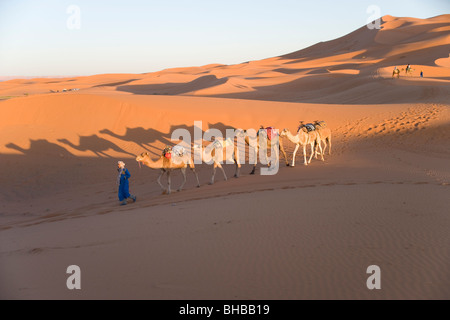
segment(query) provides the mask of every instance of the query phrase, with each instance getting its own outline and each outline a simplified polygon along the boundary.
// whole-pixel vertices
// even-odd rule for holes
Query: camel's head
[[[285,137],[287,135],[288,129],[284,128],[280,133],[280,137]]]
[[[149,157],[149,156],[148,152],[144,152],[142,153],[136,157],[136,161],[139,162],[144,160],[145,158]]]

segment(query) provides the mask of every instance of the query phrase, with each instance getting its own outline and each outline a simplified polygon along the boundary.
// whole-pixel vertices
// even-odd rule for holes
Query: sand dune
[[[175,68],[147,74],[114,74],[62,79],[34,79],[5,81],[0,84],[0,97],[20,96],[74,88],[78,88],[87,92],[102,90],[151,95],[187,95],[297,102],[330,103],[379,103],[364,95],[355,96],[353,89],[357,86],[365,87],[368,81],[375,86],[374,91],[385,85],[382,81],[391,77],[389,72],[377,72],[381,70],[393,70],[394,66],[404,67],[408,64],[413,65],[413,72],[410,77],[418,78],[422,69],[427,80],[438,78],[449,81],[450,71],[447,60],[450,49],[450,31],[448,27],[450,15],[443,15],[428,19],[400,18],[389,16],[383,16],[380,30],[370,30],[365,26],[343,37],[330,41],[322,42],[305,49],[282,56],[234,65],[222,65],[218,64],[187,68]],[[416,96],[412,99],[399,98],[412,94],[418,89],[413,87],[399,95],[391,95],[391,101],[381,101],[382,103],[431,102]],[[322,82],[331,89],[328,93],[333,95],[332,99],[327,100],[317,93],[309,94],[309,88],[303,84]],[[447,85],[440,94],[435,94],[432,102],[446,102],[448,99],[448,81]],[[392,81],[389,86],[398,84]],[[337,73],[345,76],[337,77]]]
[[[3,169],[0,181],[0,297],[4,299],[142,298],[147,299],[448,299],[450,295],[448,212],[450,117],[449,14],[424,20],[384,16],[381,30],[369,30],[365,26],[343,37],[282,56],[234,65],[217,64],[188,68],[175,68],[147,74],[110,74],[59,79],[29,79],[0,82],[0,164]],[[332,131],[332,155],[325,154],[325,162],[314,159],[309,166],[303,166],[299,151],[296,167],[288,167],[282,162],[279,172],[274,176],[250,175],[251,165],[244,164],[241,178],[224,181],[218,172],[215,185],[207,185],[213,168],[205,164],[197,165],[201,186],[197,189],[191,173],[183,192],[163,196],[156,180],[159,173],[146,167],[140,168],[134,159],[137,154],[147,150],[155,160],[166,144],[173,144],[171,133],[179,127],[193,132],[194,121],[202,121],[204,129],[257,128],[261,125],[296,131],[299,121],[325,120]],[[120,207],[117,200],[116,162],[124,159],[132,175],[130,190],[138,196],[138,202]],[[83,271],[81,292],[67,291],[65,267],[77,263]],[[374,263],[382,269],[382,290],[368,290],[366,268]],[[414,73],[392,80],[393,67],[403,68],[410,62]],[[294,144],[284,141],[291,162]],[[181,183],[181,174],[175,173],[172,180],[175,187]],[[234,165],[224,165],[227,176],[232,177]],[[80,89],[67,92],[62,89]]]

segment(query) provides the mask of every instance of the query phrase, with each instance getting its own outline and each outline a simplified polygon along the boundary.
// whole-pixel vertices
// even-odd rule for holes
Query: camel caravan
[[[303,151],[304,165],[310,164],[313,157],[317,159],[320,154],[320,161],[324,161],[324,155],[328,147],[328,155],[331,155],[331,131],[324,121],[315,121],[311,123],[305,123],[301,121],[295,134],[291,133],[288,129],[284,129],[280,132],[272,127],[265,127],[261,126],[252,142],[248,131],[240,129],[235,130],[235,137],[242,140],[248,147],[255,160],[259,153],[261,163],[266,164],[269,168],[273,163],[268,159],[267,152],[278,143],[278,150],[283,154],[286,166],[291,167],[295,167],[295,160],[297,151],[301,146]],[[182,146],[177,145],[173,147],[167,145],[160,156],[156,161],[152,160],[148,152],[143,152],[135,158],[140,167],[142,164],[152,169],[160,170],[157,182],[165,194],[171,194],[171,173],[176,170],[180,170],[184,179],[177,190],[181,192],[186,182],[186,170],[188,166],[196,178],[196,186],[200,187],[198,175],[195,169],[193,156]],[[234,177],[238,178],[240,174],[241,165],[238,148],[233,139],[229,138],[225,139],[221,137],[213,137],[212,141],[208,146],[196,145],[193,146],[194,153],[200,154],[202,161],[213,165],[212,175],[209,184],[214,184],[217,167],[221,170],[225,181],[227,177],[222,165],[224,159],[226,163],[235,165],[235,172]],[[283,145],[283,138],[287,139],[295,145],[292,157],[292,161],[290,164]],[[161,183],[161,179],[165,173],[167,176],[167,188]],[[252,170],[249,174],[255,174],[256,166],[256,161],[254,161]],[[307,146],[309,145],[311,153],[307,160]],[[279,161],[278,153],[276,153],[275,162]]]

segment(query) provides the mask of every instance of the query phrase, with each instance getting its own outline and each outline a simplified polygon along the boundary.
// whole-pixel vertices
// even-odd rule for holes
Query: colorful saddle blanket
[[[172,158],[172,154],[176,154],[175,155],[180,157],[184,155],[186,151],[184,147],[177,145],[173,147],[167,145],[163,151],[163,156],[168,159]]]
[[[166,146],[163,151],[162,154],[165,158],[170,159],[172,155],[172,153],[173,151],[171,146]]]
[[[272,138],[276,137],[278,134],[275,128],[273,127],[265,127],[267,128],[262,128],[257,132],[258,136],[262,129],[263,131],[266,135],[269,140],[272,140]]]
[[[312,131],[315,131],[316,129],[314,125],[315,124],[310,123],[306,123],[308,124],[302,124],[300,125],[298,130],[302,129],[304,131],[308,133]]]

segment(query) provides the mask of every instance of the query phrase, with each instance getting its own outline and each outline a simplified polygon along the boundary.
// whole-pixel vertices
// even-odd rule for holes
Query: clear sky
[[[371,4],[379,7],[381,16],[386,15],[426,18],[450,12],[450,0],[285,0],[57,0],[0,0],[0,76],[88,75],[102,73],[144,73],[172,67],[194,66],[214,63],[231,64],[277,56],[298,50],[318,42],[329,40],[342,36],[366,24],[373,13],[366,10]],[[80,10],[69,10],[73,4]]]

